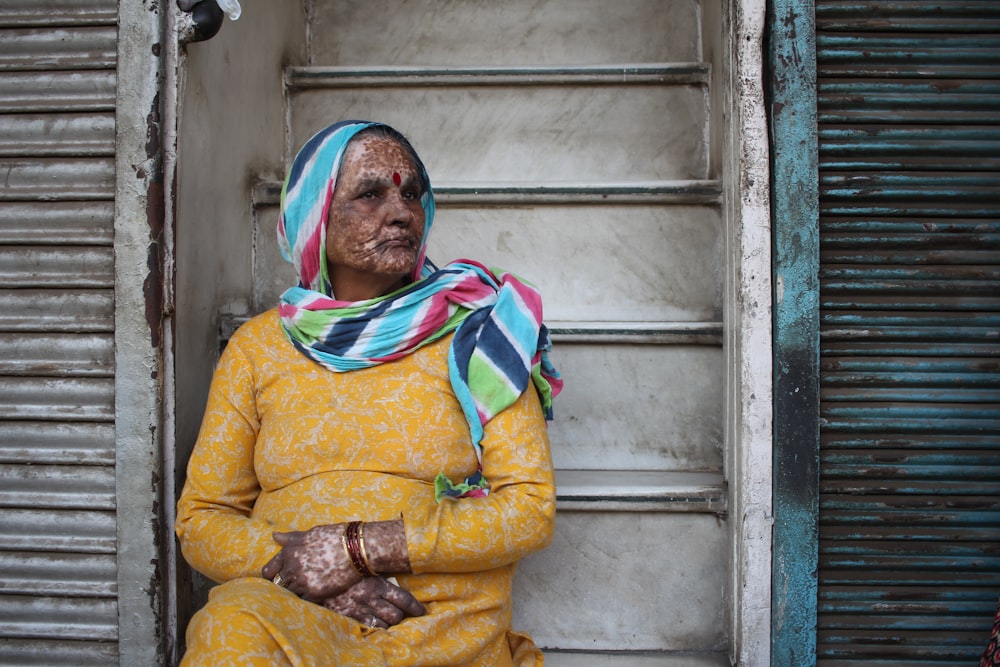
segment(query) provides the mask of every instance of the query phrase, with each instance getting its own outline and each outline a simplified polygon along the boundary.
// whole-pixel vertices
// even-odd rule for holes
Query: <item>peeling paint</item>
[[[770,120],[773,149],[772,197],[774,229],[774,361],[776,372],[774,378],[774,560],[772,664],[794,667],[814,664],[816,648],[818,533],[818,420],[819,392],[818,373],[819,339],[818,297],[818,183],[813,0],[771,0],[770,9],[769,72]]]
[[[151,108],[146,118],[147,127],[146,157],[152,160],[158,160],[160,157],[160,128],[161,116],[160,93],[157,93],[152,103]]]
[[[155,349],[159,349],[163,314],[162,307],[161,270],[161,260],[158,243],[149,243],[148,250],[147,275],[143,283],[143,291],[144,295],[146,320],[150,336],[151,346]]]
[[[118,544],[118,665],[170,664],[164,658],[169,612],[163,583],[164,560],[162,483],[150,494],[149,479],[162,478],[163,365],[162,294],[163,233],[165,218],[161,151],[163,63],[161,57],[149,58],[151,45],[162,50],[165,17],[147,3],[118,3],[118,60],[116,114],[115,265],[115,482],[120,511],[116,516]]]

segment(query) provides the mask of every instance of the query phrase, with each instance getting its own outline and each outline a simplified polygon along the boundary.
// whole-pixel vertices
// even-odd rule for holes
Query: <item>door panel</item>
[[[718,317],[721,254],[719,213],[707,207],[685,206],[549,206],[542,207],[482,208],[442,206],[436,222],[427,255],[439,264],[463,257],[488,257],[491,264],[516,271],[531,271],[530,280],[544,288],[546,318],[558,321],[610,321],[614,322],[711,321]],[[614,280],[599,280],[599,275],[614,275]]]
[[[411,0],[403,4],[389,0],[354,0],[326,4],[312,14],[312,63],[342,66],[373,65],[546,65],[699,61],[701,40],[700,4],[693,0],[552,0],[545,2],[515,0],[499,3],[488,0]]]
[[[711,346],[685,346],[572,344],[558,347],[567,382],[564,393],[559,396],[559,417],[549,425],[555,463],[561,469],[692,470],[720,470],[722,463],[722,414],[701,409],[706,404],[722,400],[721,351]],[[665,377],[683,378],[684,382],[664,383]]]
[[[364,89],[339,88],[311,89],[293,93],[291,102],[299,111],[293,115],[292,136],[307,138],[336,118],[375,118],[404,130],[419,152],[436,185],[460,182],[493,183],[624,182],[706,178],[707,148],[705,140],[706,98],[699,85],[627,86],[590,85],[577,87],[534,85],[529,74],[523,74],[523,87],[485,85],[441,87],[431,78],[425,88],[401,87],[405,76],[387,81],[384,87]]]
[[[515,627],[529,628],[539,645],[586,651],[656,651],[668,646],[672,651],[702,653],[725,650],[724,626],[724,597],[718,589],[718,573],[726,569],[725,525],[709,515],[680,515],[650,512],[632,515],[613,512],[587,512],[563,511],[559,516],[560,526],[554,543],[546,552],[528,557],[520,566],[516,582]]]
[[[439,206],[428,254],[438,265],[464,256],[512,271],[540,287],[556,345],[554,358],[566,381],[550,431],[560,490],[555,545],[523,563],[515,595],[516,623],[550,651],[618,651],[624,665],[650,658],[682,665],[689,656],[725,663],[728,536],[723,459],[722,238],[721,187],[709,171],[712,68],[703,59],[701,6],[687,0],[606,2],[384,2],[310,3],[308,65],[285,68],[287,160],[313,132],[340,118],[368,118],[389,123],[409,136],[428,167]],[[253,311],[269,308],[294,277],[277,253],[275,230],[280,183],[264,176],[253,188]]]

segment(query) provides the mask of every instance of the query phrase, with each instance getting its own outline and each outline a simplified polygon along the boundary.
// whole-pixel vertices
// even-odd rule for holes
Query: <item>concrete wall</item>
[[[251,216],[251,190],[254,178],[273,179],[281,176],[273,171],[283,163],[284,137],[282,65],[301,62],[304,52],[302,7],[297,2],[253,3],[254,20],[225,21],[219,34],[210,41],[187,45],[180,92],[176,205],[177,381],[177,452],[181,467],[197,433],[212,368],[218,353],[218,317],[221,310],[238,314],[247,309],[246,296],[251,280],[252,221]]]
[[[305,52],[304,11],[300,2],[287,0],[251,4],[241,21],[225,20],[220,32],[209,41],[187,45],[179,66],[178,121],[176,184],[176,303],[174,447],[177,487],[183,482],[185,465],[196,438],[219,345],[219,313],[244,314],[249,308],[246,298],[252,279],[252,242],[251,191],[254,180],[278,178],[285,150],[282,69],[285,64],[302,64]],[[179,628],[183,631],[189,611],[199,605],[203,586],[188,580],[190,574],[179,558]],[[253,11],[253,20],[246,20],[247,11]]]

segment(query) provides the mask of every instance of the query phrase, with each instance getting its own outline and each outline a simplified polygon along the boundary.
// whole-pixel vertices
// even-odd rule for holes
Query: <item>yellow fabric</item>
[[[199,438],[188,466],[188,476],[179,502],[176,529],[184,556],[194,568],[220,583],[188,627],[186,665],[467,665],[528,667],[542,664],[542,655],[528,638],[511,632],[510,589],[518,559],[550,543],[555,519],[554,483],[546,427],[537,395],[531,390],[487,424],[483,447],[483,470],[493,489],[488,497],[434,501],[434,480],[440,471],[459,481],[476,470],[477,462],[463,413],[451,390],[446,364],[449,336],[395,362],[348,373],[330,373],[296,351],[283,336],[274,309],[248,322],[232,337],[216,369]],[[270,536],[274,530],[306,530],[316,525],[354,520],[391,520],[403,515],[413,575],[397,575],[398,582],[424,604],[429,613],[385,630],[371,631],[358,622],[307,602],[259,577],[262,566],[280,549]]]

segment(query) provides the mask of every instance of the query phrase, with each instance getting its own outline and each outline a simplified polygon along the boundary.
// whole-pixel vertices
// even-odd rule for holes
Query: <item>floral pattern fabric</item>
[[[510,590],[518,559],[549,544],[555,522],[554,482],[545,421],[537,394],[530,389],[485,426],[482,468],[492,485],[489,496],[435,501],[435,480],[442,469],[458,480],[474,474],[479,464],[469,441],[469,426],[450,385],[447,360],[450,335],[394,362],[347,373],[332,373],[296,351],[283,334],[276,309],[251,320],[232,337],[215,373],[202,428],[188,467],[188,477],[178,505],[177,533],[187,562],[220,585],[189,626],[186,665],[264,664],[321,665],[541,665],[542,658],[530,639],[512,632]],[[413,574],[396,577],[429,611],[386,630],[373,631],[355,621],[305,601],[260,578],[260,568],[280,549],[270,535],[275,530],[303,530],[329,522],[389,520],[403,516]]]

